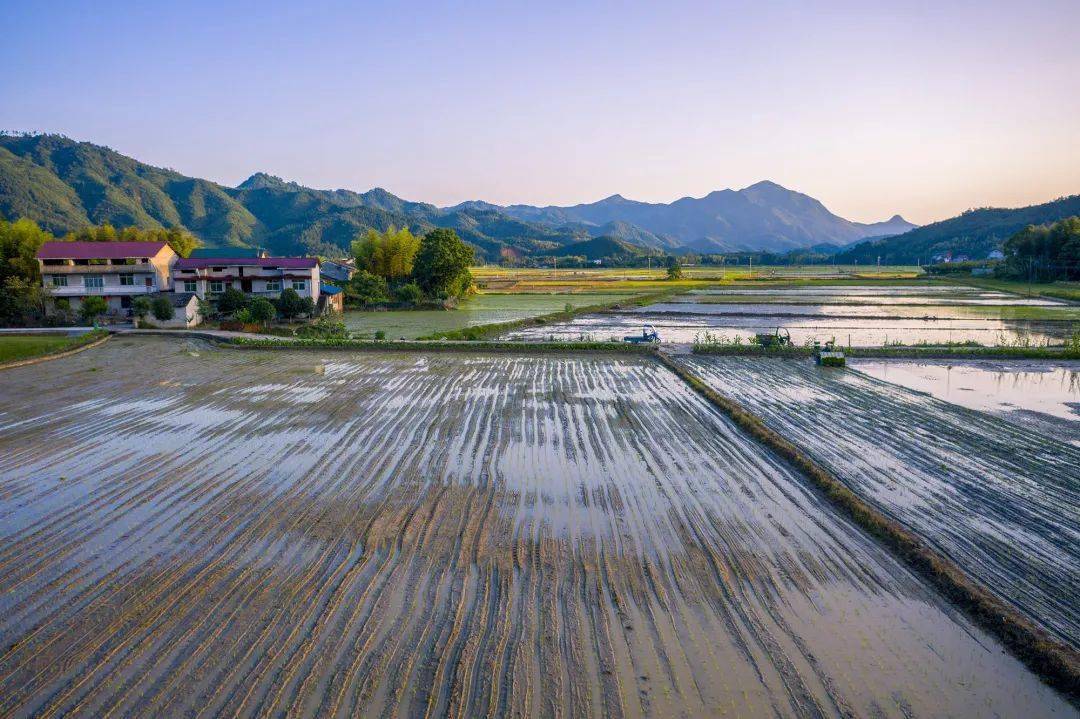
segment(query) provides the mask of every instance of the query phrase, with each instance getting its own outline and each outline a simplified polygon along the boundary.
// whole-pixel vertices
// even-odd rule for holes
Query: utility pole
[[[749,257],[748,255],[749,269],[749,275],[752,279],[752,255],[750,255]]]

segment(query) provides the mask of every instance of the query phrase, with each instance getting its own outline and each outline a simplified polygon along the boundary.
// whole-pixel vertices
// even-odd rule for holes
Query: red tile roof
[[[213,258],[181,258],[173,267],[177,270],[187,270],[229,266],[253,266],[292,269],[315,268],[318,264],[318,259],[307,257],[273,257],[259,258],[255,257],[239,258],[227,258],[215,257]]]
[[[36,255],[40,259],[111,259],[152,258],[167,245],[163,242],[136,242],[50,241],[42,244]]]

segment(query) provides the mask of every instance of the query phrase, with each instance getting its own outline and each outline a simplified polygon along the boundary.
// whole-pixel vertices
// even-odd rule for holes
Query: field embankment
[[[1069,716],[1073,709],[833,507],[818,491],[662,366],[648,358],[494,354],[235,352],[188,340],[131,336],[80,355],[0,374],[0,625],[0,715],[227,714],[458,716],[546,715],[603,716],[693,715],[890,716],[964,714],[980,706],[1005,715]]]

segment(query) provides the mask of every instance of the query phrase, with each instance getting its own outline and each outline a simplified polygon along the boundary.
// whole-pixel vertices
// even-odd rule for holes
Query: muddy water
[[[732,340],[737,336],[746,343],[757,333],[773,333],[779,325],[786,328],[796,344],[834,339],[841,344],[866,347],[898,342],[906,344],[963,342],[972,341],[988,345],[1026,341],[1036,345],[1059,344],[1071,336],[1078,323],[987,319],[870,319],[827,317],[724,316],[712,314],[643,313],[583,315],[567,322],[523,329],[509,333],[506,337],[533,340],[555,339],[564,341],[621,339],[625,335],[640,334],[643,324],[650,324],[656,328],[664,342],[691,343],[709,333]]]
[[[807,451],[857,492],[950,555],[962,568],[1067,643],[1080,647],[1080,495],[1080,449],[985,413],[975,412],[858,372],[818,368],[807,360],[753,359],[726,357],[690,357],[684,361],[702,378],[764,418],[771,427]]]
[[[221,351],[166,338],[120,339],[73,357],[0,374],[0,715],[304,715],[887,716],[1074,716],[1072,709],[825,503],[818,495],[660,366],[645,359]]]
[[[1021,425],[1080,446],[1080,362],[1039,362],[1011,360],[929,361],[895,359],[883,360],[848,360],[850,366],[873,377],[931,394],[943,400],[969,408],[990,412]]]

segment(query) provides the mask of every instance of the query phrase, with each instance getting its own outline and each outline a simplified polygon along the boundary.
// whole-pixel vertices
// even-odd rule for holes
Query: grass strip
[[[717,392],[695,375],[662,353],[658,353],[659,360],[703,397],[719,409],[744,431],[787,461],[809,479],[843,514],[880,541],[911,569],[926,579],[977,624],[998,638],[1013,654],[1047,683],[1061,692],[1076,706],[1080,706],[1080,653],[1049,635],[1013,608],[970,579],[959,567],[933,550],[914,534],[870,505],[796,446],[771,429],[758,417],[733,400]]]
[[[661,291],[614,300],[609,302],[575,308],[518,320],[480,325],[435,333],[421,337],[420,340],[437,340],[442,339],[460,341],[474,341],[490,339],[514,330],[572,320],[576,315],[600,312],[618,307],[638,307],[658,302],[685,291],[681,286]]]
[[[14,356],[10,360],[0,362],[0,369],[4,369],[33,364],[43,361],[55,359],[79,352],[102,343],[110,336],[108,331],[104,329],[96,329],[68,341],[59,346],[53,346],[53,343],[47,343],[42,350]],[[0,346],[4,341],[5,337],[0,334]],[[16,337],[20,338],[28,335],[16,335]]]
[[[1080,359],[1080,351],[1067,347],[1017,347],[1001,346],[987,347],[965,346],[891,346],[887,347],[839,347],[849,358],[915,358],[934,359],[997,358],[1061,360],[1066,359]],[[800,358],[813,356],[814,349],[800,346],[777,348],[766,348],[750,344],[740,345],[729,344],[725,345],[695,345],[692,350],[695,355],[726,355]]]

